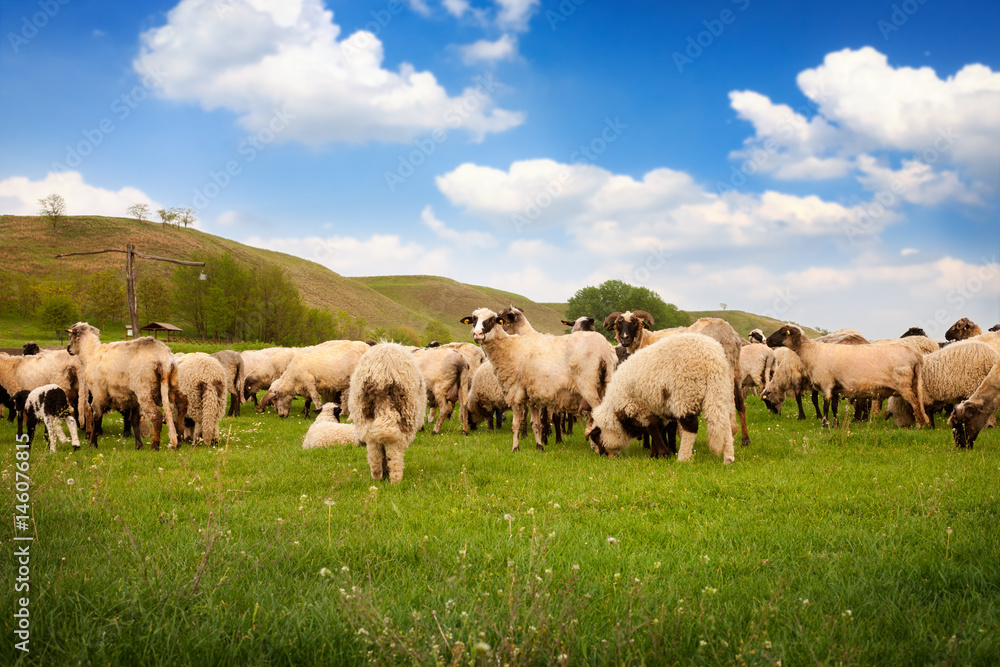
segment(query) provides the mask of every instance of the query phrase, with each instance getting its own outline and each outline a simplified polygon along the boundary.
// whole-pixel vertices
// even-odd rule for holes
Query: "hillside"
[[[109,254],[53,259],[55,254],[124,247],[126,242],[132,242],[139,252],[178,259],[192,259],[200,254],[230,252],[238,262],[254,265],[270,262],[280,266],[296,284],[306,305],[344,311],[355,317],[364,317],[371,328],[409,326],[422,334],[430,320],[437,319],[446,325],[456,339],[469,339],[469,330],[457,321],[480,306],[499,307],[511,302],[520,305],[535,316],[532,321],[539,330],[560,334],[565,329],[559,322],[561,311],[540,307],[525,297],[487,288],[470,286],[445,278],[426,276],[385,277],[357,279],[342,276],[319,264],[287,254],[257,248],[192,229],[182,229],[155,222],[95,216],[70,216],[63,219],[55,232],[41,217],[0,215],[0,269],[26,274],[43,281],[76,281],[78,277],[110,268],[124,277],[124,259],[123,255]],[[176,265],[155,261],[137,260],[137,274],[153,274],[168,280]],[[212,269],[210,265],[205,270],[211,280]]]
[[[726,320],[744,339],[753,329],[760,328],[766,336],[773,332],[785,322],[768,317],[736,310],[713,310],[711,311],[687,311],[693,320],[704,317],[717,317]],[[813,338],[822,335],[820,331],[800,324],[806,335]]]

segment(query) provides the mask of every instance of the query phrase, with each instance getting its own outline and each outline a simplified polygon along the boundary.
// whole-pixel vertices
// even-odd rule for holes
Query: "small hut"
[[[141,327],[140,331],[145,332],[152,331],[155,339],[159,339],[157,333],[161,331],[165,332],[165,341],[169,342],[170,338],[169,337],[171,332],[175,332],[178,334],[183,330],[169,323],[151,322],[145,326]]]

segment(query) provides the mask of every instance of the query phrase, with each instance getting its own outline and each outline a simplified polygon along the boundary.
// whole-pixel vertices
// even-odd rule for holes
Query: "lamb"
[[[513,451],[519,451],[519,431],[525,410],[530,411],[537,450],[544,451],[541,413],[546,408],[553,412],[576,412],[583,406],[587,409],[597,407],[603,398],[607,383],[617,364],[617,358],[604,337],[595,332],[576,332],[564,336],[534,335],[512,336],[504,330],[504,320],[488,308],[480,308],[460,321],[473,326],[473,339],[480,344],[493,366],[507,403],[513,410]]]
[[[330,402],[323,405],[319,413],[307,432],[302,445],[303,449],[321,448],[339,445],[358,445],[357,434],[354,424],[341,424],[335,413],[339,413],[339,404]]]
[[[743,375],[740,363],[741,338],[727,321],[717,318],[701,318],[688,327],[680,327],[656,331],[648,331],[647,326],[655,324],[651,315],[644,311],[622,313],[612,313],[605,319],[605,327],[609,330],[614,330],[619,343],[627,349],[630,355],[637,350],[653,344],[666,337],[683,333],[702,333],[718,341],[723,346],[733,379],[733,397],[734,409],[739,419],[743,446],[751,444],[746,421],[746,411],[742,388]]]
[[[953,324],[947,331],[945,335],[946,340],[951,341],[958,341],[967,339],[982,334],[980,327],[973,322],[968,317],[963,317]]]
[[[973,394],[966,400],[957,405],[949,418],[955,443],[959,448],[972,448],[979,433],[995,415],[1000,407],[1000,361],[993,367]]]
[[[460,419],[463,433],[467,435],[469,430],[468,417],[469,391],[471,387],[471,376],[468,363],[463,355],[449,348],[443,346],[435,348],[426,348],[414,349],[412,353],[423,375],[427,392],[427,405],[432,409],[427,421],[433,421],[435,409],[438,415],[432,431],[432,435],[439,435],[444,421],[452,414],[456,402],[461,401],[463,407],[460,412]]]
[[[571,332],[586,331],[596,331],[594,324],[595,318],[586,316],[582,316],[574,320],[568,320],[564,319],[560,322],[571,329]]]
[[[273,402],[278,415],[283,418],[288,416],[291,402],[296,396],[303,396],[319,407],[328,400],[336,402],[349,385],[350,377],[359,359],[369,348],[367,343],[359,341],[329,341],[328,343],[303,350],[296,354],[280,377],[272,383],[270,388],[260,402],[258,411],[262,411]]]
[[[82,367],[78,358],[71,356],[65,349],[56,351],[44,351],[34,355],[24,356],[11,356],[0,353],[0,385],[11,397],[22,390],[30,391],[38,387],[49,384],[56,384],[62,388],[71,404],[77,408],[77,419],[82,423],[85,418],[85,411],[87,392],[81,387],[82,377]]]
[[[934,427],[933,412],[944,407],[948,408],[970,397],[976,390],[1000,358],[1000,353],[984,343],[973,340],[968,340],[950,345],[924,357],[921,373],[924,390],[924,401],[925,409],[931,417],[931,427]],[[898,427],[911,426],[914,422],[913,414],[908,405],[898,397],[894,396],[888,400],[885,413],[885,419],[892,417]]]
[[[473,376],[471,389],[469,395],[469,422],[470,428],[474,429],[484,420],[488,421],[490,430],[501,427],[504,413],[509,407],[505,400],[504,394],[498,381],[491,362],[487,360],[476,371]]]
[[[350,379],[349,409],[353,419],[359,443],[365,445],[372,478],[379,481],[387,474],[392,483],[399,483],[403,476],[405,451],[412,442],[418,429],[422,426],[426,410],[426,387],[423,376],[414,356],[403,346],[392,343],[382,343],[369,348],[356,365]]]
[[[243,388],[245,377],[245,367],[241,354],[232,350],[224,350],[212,354],[222,365],[226,373],[226,387],[230,397],[230,405],[226,416],[238,417],[240,413],[240,406],[242,402]]]
[[[186,418],[183,423],[185,438],[193,443],[204,442],[212,446],[217,446],[219,438],[219,425],[226,411],[226,391],[229,384],[225,367],[215,356],[203,353],[185,354],[178,362],[178,386],[181,393],[186,397],[188,406]]]
[[[747,390],[752,387],[756,389],[758,394],[763,391],[768,381],[774,373],[775,354],[767,345],[756,343],[750,343],[740,349],[740,360],[742,375],[742,384],[743,396],[745,401]]]
[[[786,346],[800,357],[810,379],[824,395],[824,411],[823,426],[828,427],[829,406],[832,400],[836,420],[838,391],[849,397],[863,397],[886,398],[895,391],[910,404],[921,425],[929,422],[923,408],[923,390],[921,378],[922,356],[900,345],[850,345],[822,343],[808,339],[797,325],[785,324],[768,337],[767,344],[771,347]]]
[[[733,432],[730,421],[732,405],[732,384],[730,366],[721,344],[709,337],[700,334],[682,333],[665,339],[657,344],[641,349],[613,376],[604,401],[593,412],[594,427],[588,429],[587,436],[594,451],[610,457],[625,449],[632,440],[648,432],[653,435],[652,456],[657,457],[667,453],[667,446],[660,435],[662,427],[667,421],[676,420],[681,427],[681,443],[678,460],[687,462],[691,457],[698,427],[698,415],[703,414],[707,424],[709,449],[713,454],[722,455],[725,464],[734,462]]]
[[[83,369],[84,385],[91,395],[90,405],[92,416],[89,425],[91,446],[97,447],[97,427],[105,410],[112,406],[120,409],[138,407],[132,414],[132,428],[137,450],[143,446],[139,425],[140,415],[147,420],[151,428],[151,446],[154,451],[159,449],[162,421],[166,421],[168,428],[169,446],[176,449],[178,442],[170,396],[179,394],[177,363],[165,344],[152,338],[144,337],[129,341],[101,344],[100,331],[87,323],[79,322],[69,329],[68,353],[78,357]],[[162,415],[157,406],[162,406]]]
[[[22,390],[13,398],[19,415],[18,424],[18,437],[22,435],[20,414],[25,416],[29,447],[34,437],[35,430],[39,421],[44,423],[48,436],[51,453],[56,451],[56,442],[71,442],[74,451],[79,450],[78,428],[65,392],[61,387],[54,383],[36,388],[30,392]],[[69,431],[69,439],[64,435],[60,421],[64,421]]]

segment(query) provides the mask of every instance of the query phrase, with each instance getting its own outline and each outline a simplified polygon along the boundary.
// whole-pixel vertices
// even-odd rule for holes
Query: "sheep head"
[[[927,337],[925,330],[919,327],[911,327],[899,338],[918,336]]]
[[[572,332],[583,331],[596,331],[594,324],[595,320],[593,317],[582,316],[574,320],[560,320],[563,324],[571,328]]]
[[[786,323],[768,337],[766,343],[770,348],[775,348],[784,346],[794,351],[798,349],[805,337],[802,331],[798,326]]]
[[[68,329],[69,337],[69,341],[67,347],[67,352],[71,355],[78,355],[86,347],[100,344],[100,330],[84,322],[78,322]]]
[[[986,425],[991,415],[984,410],[981,403],[973,399],[969,399],[956,406],[949,418],[955,443],[959,448],[972,448],[979,433]]]
[[[612,313],[605,320],[605,329],[616,331],[616,338],[623,347],[630,348],[641,340],[642,332],[647,326],[655,324],[653,317],[648,312],[641,310],[622,313]]]
[[[982,332],[979,326],[964,316],[949,328],[945,335],[946,340],[953,341],[964,340],[981,334]]]
[[[510,335],[517,335],[523,332],[523,330],[530,326],[525,316],[523,309],[512,305],[501,310],[498,314],[498,323],[500,323],[506,333]]]
[[[480,308],[473,312],[472,315],[462,318],[459,322],[473,326],[472,330],[473,340],[478,343],[484,342],[489,334],[493,333],[497,324],[501,324],[498,314],[487,308]]]
[[[755,329],[750,332],[748,339],[749,341],[755,343],[765,343],[765,338],[761,329]]]

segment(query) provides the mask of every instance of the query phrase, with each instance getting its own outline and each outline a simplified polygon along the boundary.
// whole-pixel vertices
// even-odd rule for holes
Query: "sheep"
[[[468,396],[471,385],[471,376],[468,363],[463,355],[449,348],[442,346],[435,348],[426,348],[414,349],[412,353],[424,377],[427,394],[427,405],[432,409],[427,422],[434,421],[434,411],[437,410],[437,418],[432,431],[432,435],[439,435],[445,419],[450,417],[457,402],[461,400],[463,406],[460,412],[461,426],[464,434],[468,435]]]
[[[426,409],[426,387],[422,373],[413,355],[403,346],[392,343],[382,343],[369,348],[357,363],[350,379],[349,410],[354,420],[358,441],[366,447],[369,466],[373,480],[382,480],[387,474],[392,484],[402,481],[404,466],[404,454],[424,420]]]
[[[262,412],[256,397],[257,392],[270,389],[273,382],[277,380],[284,373],[288,365],[298,352],[298,348],[272,348],[267,356],[257,362],[252,369],[245,368],[245,374],[243,394],[245,401],[253,399],[257,406],[257,411]]]
[[[752,330],[748,336],[747,340],[751,343],[755,343],[764,344],[765,337],[761,329],[757,328]]]
[[[904,338],[913,336],[917,336],[928,337],[925,330],[919,327],[911,327],[899,337]]]
[[[740,349],[740,361],[743,380],[742,385],[745,400],[747,390],[751,387],[755,388],[758,395],[762,392],[767,382],[773,374],[775,361],[774,352],[768,346],[758,343],[750,343]]]
[[[147,336],[128,341],[101,344],[99,329],[80,321],[69,329],[68,353],[78,357],[83,369],[84,385],[91,396],[90,405],[92,416],[89,426],[91,446],[97,447],[97,427],[105,410],[110,407],[125,408],[139,407],[132,414],[133,434],[137,450],[143,446],[139,425],[140,415],[148,421],[151,427],[151,446],[154,451],[159,449],[162,421],[167,421],[169,448],[177,448],[178,442],[170,396],[179,395],[177,364],[166,344]],[[162,406],[162,415],[157,406]]]
[[[323,448],[338,445],[358,445],[357,433],[354,424],[346,424],[340,423],[335,413],[339,413],[339,405],[329,401],[323,405],[319,413],[305,435],[302,445],[303,449]]]
[[[471,389],[469,395],[469,427],[474,430],[478,424],[486,420],[491,430],[502,427],[504,413],[509,407],[505,400],[504,394],[498,381],[491,362],[487,359],[473,374]]]
[[[248,376],[263,362],[281,351],[290,348],[274,347],[258,350],[245,350],[239,353],[243,362],[244,368],[243,385],[241,392],[243,402],[252,400],[256,408],[258,404],[256,393],[257,389],[250,393],[247,392],[247,384]],[[268,380],[265,389],[269,387],[272,380]],[[280,377],[279,372],[273,379]],[[257,380],[262,384],[263,380]]]
[[[215,356],[203,353],[191,353],[183,356],[177,363],[179,391],[187,398],[188,408],[186,418],[183,423],[185,438],[193,443],[202,441],[212,446],[217,446],[219,438],[219,425],[226,411],[226,392],[229,384],[225,367]],[[178,429],[182,425],[178,417]]]
[[[987,332],[968,340],[973,340],[990,345],[996,351],[1000,352],[1000,332]]]
[[[895,391],[910,404],[921,425],[929,422],[923,408],[923,390],[921,378],[922,356],[911,349],[897,345],[850,345],[822,343],[808,339],[797,325],[785,324],[768,337],[767,344],[771,347],[786,346],[800,357],[810,379],[824,395],[823,427],[828,427],[829,406],[832,400],[835,420],[837,415],[838,391],[849,397],[865,397],[886,398]]]
[[[468,424],[468,409],[467,404],[469,400],[468,394],[471,390],[471,385],[472,379],[477,370],[486,360],[485,354],[482,349],[475,345],[470,343],[460,342],[454,342],[445,344],[439,346],[444,348],[459,352],[467,361],[469,368],[467,377],[469,382],[461,388],[460,397],[461,404],[460,413],[460,419],[462,424]]]
[[[47,432],[51,452],[56,452],[56,442],[71,442],[74,451],[79,450],[78,427],[65,391],[55,383],[36,388],[29,392],[25,390],[18,392],[14,399],[16,409],[19,414],[18,423],[18,437],[22,435],[22,422],[21,415],[25,416],[29,447],[33,440],[36,427],[40,420],[44,424]],[[63,432],[60,420],[64,421],[69,431],[69,439]]]
[[[957,405],[949,418],[955,443],[959,448],[972,448],[979,433],[995,415],[1000,407],[1000,361],[993,366],[987,376],[969,398]]]
[[[34,355],[24,356],[12,356],[0,353],[0,385],[11,397],[21,390],[30,391],[38,387],[49,384],[56,384],[62,388],[71,404],[76,407],[76,415],[79,425],[84,424],[87,393],[82,386],[82,367],[79,359],[62,350],[55,351],[47,350]]]
[[[595,318],[586,316],[582,316],[574,320],[562,319],[561,323],[571,328],[571,332],[586,331],[596,331],[594,324]]]
[[[245,367],[241,354],[232,350],[224,350],[212,354],[222,365],[226,373],[226,387],[230,397],[230,404],[226,416],[236,417],[240,416],[240,406],[242,402],[243,388],[245,377]]]
[[[958,341],[967,339],[982,334],[980,327],[973,322],[968,317],[963,317],[954,323],[947,331],[945,335],[946,340],[951,341]]]
[[[28,341],[23,345],[22,352],[22,356],[29,356],[36,355],[41,353],[41,349],[39,345],[34,341]]]
[[[868,344],[871,342],[867,339],[856,330],[852,329],[839,329],[831,333],[819,337],[814,340],[817,342],[821,342],[825,343],[855,345]]]
[[[924,390],[924,406],[931,418],[931,427],[934,427],[933,412],[943,407],[948,408],[970,397],[1000,358],[1000,353],[984,343],[973,340],[966,340],[946,347],[924,357],[921,374]],[[913,414],[908,405],[898,397],[894,396],[888,400],[885,413],[885,419],[892,417],[897,426],[911,426],[914,422]]]
[[[730,366],[721,344],[709,337],[701,334],[684,333],[672,336],[654,345],[641,349],[613,376],[604,400],[593,412],[593,428],[588,428],[587,436],[595,452],[611,457],[626,448],[631,441],[647,432],[654,435],[651,455],[655,458],[667,452],[667,447],[660,435],[662,424],[675,419],[681,427],[681,442],[678,461],[690,460],[698,428],[698,415],[703,414],[707,424],[709,449],[714,454],[723,456],[724,463],[729,464],[735,460],[731,425],[732,385]]]
[[[873,341],[873,344],[877,344],[881,345],[888,344],[902,345],[911,349],[923,355],[926,355],[934,353],[941,349],[937,343],[926,336],[911,335],[895,339],[885,339]]]
[[[473,327],[473,339],[480,344],[493,366],[507,403],[513,410],[512,429],[513,451],[519,451],[519,432],[524,411],[530,411],[537,450],[544,451],[541,417],[543,408],[553,412],[578,411],[582,404],[587,410],[600,404],[608,382],[617,364],[617,357],[603,336],[595,332],[576,332],[564,336],[538,335],[512,336],[504,330],[504,320],[488,308],[481,308],[459,321]]]
[[[817,419],[822,418],[818,402],[818,393],[815,389],[800,358],[792,351],[784,347],[774,349],[776,359],[782,360],[777,365],[774,373],[761,394],[761,398],[771,412],[780,415],[787,393],[792,392],[796,400],[798,411],[797,419],[802,420],[806,419],[802,401],[803,392],[811,391]]]
[[[991,332],[1000,332],[1000,324],[996,324],[991,327],[990,327],[988,331]]]
[[[288,416],[291,402],[296,396],[303,396],[317,406],[322,406],[327,400],[336,401],[341,399],[341,393],[348,388],[351,374],[360,357],[369,349],[367,343],[359,341],[329,341],[324,344],[305,349],[295,355],[279,378],[273,382],[258,406],[259,413],[273,402],[278,415],[283,418]]]
[[[653,344],[666,337],[683,333],[702,333],[716,340],[723,346],[733,379],[733,397],[734,411],[738,417],[742,446],[751,444],[746,419],[746,411],[742,388],[743,375],[740,360],[741,338],[727,321],[717,318],[701,318],[689,326],[656,331],[648,331],[647,327],[656,323],[647,311],[623,312],[612,313],[605,319],[605,328],[615,331],[616,338],[621,345],[627,348],[630,355],[637,350]]]

